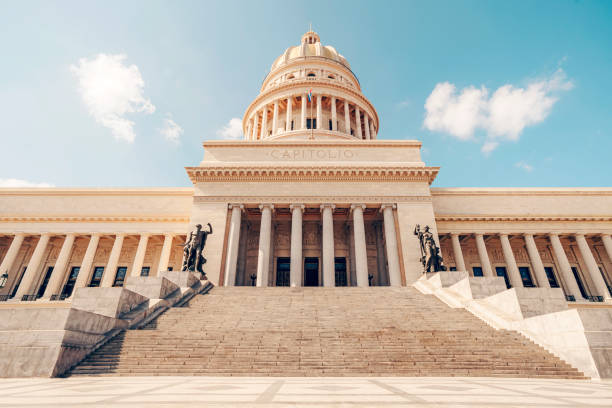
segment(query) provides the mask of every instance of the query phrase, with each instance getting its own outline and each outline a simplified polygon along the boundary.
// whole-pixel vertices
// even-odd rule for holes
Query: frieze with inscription
[[[349,160],[355,158],[357,154],[356,151],[349,149],[274,149],[269,152],[269,157],[276,160],[303,161],[334,160]]]

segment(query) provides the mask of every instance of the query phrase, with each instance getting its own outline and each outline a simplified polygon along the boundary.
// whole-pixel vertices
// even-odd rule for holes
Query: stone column
[[[167,233],[164,236],[164,240],[160,255],[158,267],[158,276],[160,271],[167,271],[171,252],[174,235],[175,234]]]
[[[564,249],[560,241],[558,234],[552,232],[549,237],[557,263],[559,266],[560,272],[563,276],[566,287],[566,295],[573,295],[577,299],[581,294],[574,275],[568,260]]]
[[[100,287],[112,287],[114,279],[116,275],[118,263],[125,235],[124,233],[116,234],[115,240],[113,244],[101,283]]]
[[[349,135],[350,135],[350,126],[351,128],[350,119],[350,115],[349,104],[347,100],[344,100],[344,105],[345,125],[345,133]]]
[[[356,135],[360,140],[363,139],[362,131],[361,128],[361,124],[360,111],[358,106],[356,105],[355,104],[356,130]]]
[[[32,283],[36,278],[41,266],[44,254],[45,254],[50,238],[50,233],[42,233],[31,257],[18,289],[15,296],[19,301],[23,295],[29,295],[34,294],[35,290],[31,290]]]
[[[257,140],[258,124],[258,112],[255,112],[254,118],[253,120],[254,122],[252,130],[252,135],[251,140]]]
[[[371,138],[369,122],[369,118],[368,118],[367,114],[364,113],[364,124],[366,140],[370,140]]]
[[[292,98],[290,95],[287,99],[286,121],[285,131],[291,131],[292,111]]]
[[[388,275],[385,265],[386,261],[384,243],[383,239],[384,231],[382,223],[377,221],[373,224],[376,237],[376,247],[377,265],[378,281],[380,286],[389,286]]]
[[[74,242],[76,237],[74,233],[68,233],[66,236],[59,253],[50,279],[46,289],[43,295],[43,299],[49,299],[54,294],[59,294],[61,284],[62,284],[65,272],[71,255]]]
[[[268,285],[268,276],[270,257],[271,233],[271,213],[274,206],[270,204],[264,204],[259,206],[262,213],[261,220],[259,242],[259,246],[257,268],[257,278],[256,285],[259,287],[264,287]]]
[[[524,237],[528,253],[539,287],[550,287],[541,258],[534,239],[533,234],[524,234]]]
[[[606,250],[606,252],[611,263],[612,263],[612,239],[610,235],[608,234],[601,234],[601,239],[603,243]]]
[[[261,132],[260,138],[261,140],[265,139],[268,135],[267,134],[267,115],[268,109],[267,111],[267,106],[264,106],[263,111],[262,117]]]
[[[278,100],[275,100],[274,103],[273,108],[273,112],[272,131],[272,135],[276,135],[278,127]]]
[[[363,204],[351,204],[351,210],[353,213],[353,228],[355,252],[355,262],[357,286],[362,287],[369,287],[368,276],[367,249],[366,243],[365,224],[364,226],[363,210],[367,207]]]
[[[372,139],[376,139],[376,136],[373,121],[370,121],[370,138]]]
[[[465,263],[464,260],[458,234],[454,233],[450,233],[453,250],[453,254],[455,259],[456,267],[457,271],[466,271]]]
[[[249,120],[247,125],[246,138],[248,141],[251,138],[252,134],[252,122]]]
[[[606,284],[602,276],[595,259],[587,242],[583,234],[575,234],[575,238],[579,248],[580,252],[590,274],[592,280],[596,287],[598,296],[602,296],[605,301],[612,301],[612,298],[609,292]]]
[[[298,287],[302,286],[303,279],[302,278],[302,253],[303,249],[302,244],[303,227],[302,222],[303,217],[302,217],[305,206],[301,204],[291,204],[290,209],[292,214],[291,237],[290,260],[290,287]]]
[[[322,95],[318,93],[317,97],[316,118],[316,120],[317,124],[316,129],[323,129],[322,120]]]
[[[332,127],[332,131],[337,131],[337,121],[336,102],[336,97],[331,96],[331,113]]]
[[[14,237],[5,256],[0,265],[0,275],[5,273],[9,274],[13,267],[17,256],[24,240],[26,234],[20,233],[16,233]]]
[[[140,276],[146,252],[149,236],[148,232],[140,235],[139,243],[136,252],[132,266],[131,276]]]
[[[523,287],[522,283],[522,279],[520,275],[509,239],[508,234],[500,234],[500,240],[505,261],[508,268],[508,276],[510,283],[513,287]]]
[[[81,262],[81,266],[76,280],[74,289],[80,288],[86,286],[88,282],[87,281],[91,272],[91,268],[92,268],[96,251],[99,243],[100,235],[99,233],[93,233],[88,244],[86,251],[83,258]]]
[[[239,246],[241,223],[241,214],[244,208],[244,205],[234,204],[230,204],[228,209],[231,209],[231,215],[228,239],[227,252],[224,277],[224,286],[235,286],[237,265]]]
[[[304,130],[306,127],[307,104],[308,98],[307,94],[303,94],[301,97],[301,120],[300,129]]]
[[[383,213],[385,238],[386,243],[387,259],[389,271],[389,282],[390,286],[401,286],[401,274],[399,260],[399,250],[397,240],[393,210],[396,207],[395,204],[384,204],[380,207]]]
[[[320,206],[322,214],[323,234],[322,240],[323,246],[322,262],[323,270],[323,283],[325,287],[335,287],[335,267],[333,218],[333,210],[336,206],[332,204],[324,204]]]
[[[483,275],[489,277],[494,276],[492,270],[492,269],[487,251],[483,236],[483,234],[477,233],[475,237],[478,253],[483,271]]]

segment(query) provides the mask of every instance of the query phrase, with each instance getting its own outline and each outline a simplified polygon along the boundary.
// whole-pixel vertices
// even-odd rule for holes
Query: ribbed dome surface
[[[284,53],[275,60],[271,67],[271,71],[272,71],[296,59],[301,58],[314,57],[327,58],[335,61],[345,66],[350,69],[350,66],[346,59],[340,54],[337,51],[334,47],[322,45],[316,32],[308,31],[302,38],[302,43],[299,45],[287,48]]]

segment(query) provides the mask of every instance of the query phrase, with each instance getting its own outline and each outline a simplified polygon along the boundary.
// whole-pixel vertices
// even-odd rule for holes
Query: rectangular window
[[[290,286],[290,257],[278,257],[277,260],[276,283],[276,286]]]
[[[141,271],[140,276],[149,276],[150,271],[150,267],[146,266],[148,267],[142,267]]]
[[[346,258],[344,257],[335,257],[335,286],[340,287],[347,286],[347,279]],[[370,287],[372,284],[371,279],[370,281]]]
[[[524,287],[535,287],[531,276],[529,267],[519,267],[519,271],[523,284]]]
[[[332,130],[332,121],[330,118],[329,123],[329,130]]]
[[[476,277],[482,277],[483,275],[483,271],[481,267],[478,267],[474,266],[476,267],[472,267],[473,272],[473,276]]]
[[[307,118],[306,121],[307,129],[316,129],[317,125],[316,122],[316,118]]]
[[[453,267],[450,267],[450,271],[457,271],[457,268],[455,266],[451,266]]]
[[[495,267],[497,277],[503,277],[507,288],[510,289],[511,287],[511,285],[508,278],[507,273],[506,267]]]
[[[123,266],[117,268],[117,272],[113,283],[113,287],[122,287],[124,284],[124,282],[127,270],[127,267]]]
[[[291,120],[291,125],[290,129],[293,130],[294,130],[294,122],[295,121]]]
[[[588,294],[584,286],[577,267],[571,267],[574,276],[580,292],[582,297],[585,299],[588,299]]]
[[[168,270],[169,271],[173,271],[173,267],[172,266],[168,267],[167,271]]]
[[[52,273],[54,268],[55,267],[51,266],[47,269],[46,273],[37,293],[37,298],[41,298],[43,296],[46,289]]]
[[[69,297],[71,296],[80,270],[80,267],[76,266],[78,267],[72,267],[71,270],[70,274],[61,294],[64,298]]]
[[[559,288],[559,285],[555,275],[553,267],[545,267],[545,272],[548,279],[549,284],[551,288]]]
[[[15,295],[21,283],[23,277],[26,271],[27,267],[27,266],[23,268],[22,272],[17,281],[17,282],[13,288],[10,295],[10,298],[13,298]]]
[[[104,273],[104,267],[99,266],[101,267],[95,267],[94,270],[91,280],[88,286],[91,287],[99,287]]]

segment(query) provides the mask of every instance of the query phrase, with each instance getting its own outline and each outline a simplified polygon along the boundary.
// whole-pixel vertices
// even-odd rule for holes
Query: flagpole
[[[311,99],[310,103],[310,107],[311,125],[311,135],[310,139],[314,139],[313,135],[314,125],[314,120],[312,116],[312,111],[314,99],[312,96],[308,99]]]

